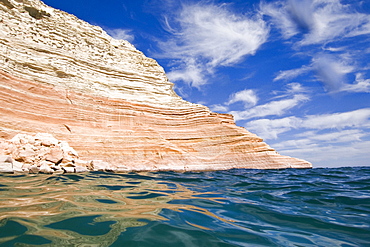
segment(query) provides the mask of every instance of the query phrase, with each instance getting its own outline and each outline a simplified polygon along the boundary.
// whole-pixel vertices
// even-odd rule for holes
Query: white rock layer
[[[127,41],[114,39],[99,27],[88,24],[72,15],[50,7],[37,0],[0,0],[0,69],[11,74],[22,78],[72,90],[78,90],[96,95],[123,99],[134,102],[159,105],[163,107],[188,107],[190,103],[183,100],[172,90],[173,84],[169,82],[162,67],[154,60],[145,56]]]
[[[8,140],[20,133],[32,136],[36,133],[50,133],[61,141],[48,138],[35,148],[31,142],[22,143],[11,152],[15,161],[27,164],[20,167],[17,163],[13,168],[27,170],[33,173],[43,172],[48,173],[55,169],[61,159],[71,165],[63,166],[64,172],[81,172],[87,170],[102,170],[119,172],[132,171],[161,171],[165,170],[188,171],[219,170],[235,168],[254,168],[269,169],[292,168],[307,168],[312,166],[309,162],[302,160],[280,155],[260,138],[243,128],[236,126],[231,115],[214,113],[204,106],[187,102],[182,99],[172,90],[173,84],[168,81],[163,69],[156,61],[145,56],[126,41],[113,39],[100,28],[80,20],[74,16],[47,6],[38,0],[0,0],[0,139]],[[76,150],[82,160],[95,160],[90,164],[75,158],[74,163],[66,157],[77,157]],[[0,168],[5,171],[9,170],[9,162],[3,162]],[[0,144],[0,153],[9,154]]]

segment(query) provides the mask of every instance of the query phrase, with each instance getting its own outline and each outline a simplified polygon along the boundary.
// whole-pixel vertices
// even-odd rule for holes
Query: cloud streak
[[[317,143],[312,143],[310,139],[301,139],[294,142],[289,143],[285,142],[275,144],[279,150],[280,153],[291,156],[296,157],[300,157],[309,161],[313,163],[315,167],[329,167],[352,166],[367,166],[370,158],[370,154],[368,148],[370,145],[370,141],[359,141],[340,144]]]
[[[120,40],[125,40],[131,42],[133,42],[135,38],[133,34],[131,32],[133,31],[128,29],[115,28],[117,29],[104,28],[104,29],[112,38]]]
[[[292,116],[280,119],[260,119],[248,122],[245,127],[250,130],[254,131],[261,136],[266,139],[277,139],[279,134],[295,129],[323,130],[328,129],[364,128],[370,128],[370,108],[366,108],[358,110],[340,113],[327,114],[317,115],[309,115],[305,117],[301,118]]]
[[[357,68],[350,55],[346,54],[341,56],[337,56],[330,54],[321,53],[314,56],[310,65],[306,65],[296,69],[281,71],[276,76],[273,81],[290,81],[303,75],[311,73],[315,76],[316,80],[320,81],[328,92],[333,93],[343,92],[354,93],[370,93],[370,79],[366,79],[363,73],[356,72],[362,68]],[[348,77],[355,72],[355,79],[352,83],[350,83]]]
[[[313,58],[312,66],[317,76],[318,80],[322,82],[327,90],[331,92],[336,92],[341,91],[345,84],[346,84],[346,80],[345,76],[353,71],[354,67],[347,64],[345,60],[339,60],[332,56],[325,54],[320,54]]]
[[[370,16],[366,14],[356,12],[347,5],[343,5],[339,0],[290,0],[283,2],[265,3],[261,4],[261,9],[264,14],[271,17],[276,26],[279,28],[284,38],[288,39],[302,32],[304,38],[297,44],[301,45],[322,44],[331,41],[336,38],[343,37],[351,37],[370,33]]]
[[[299,68],[280,71],[274,79],[274,81],[288,81],[309,74],[309,76],[321,82],[326,90],[331,93],[344,92],[354,93],[363,92],[369,92],[369,80],[358,76],[363,68],[361,68],[361,64],[364,54],[353,49],[351,41],[355,37],[365,43],[368,43],[366,36],[370,35],[370,15],[358,12],[353,5],[346,4],[342,4],[340,0],[286,0],[260,4],[261,13],[269,17],[271,22],[280,30],[283,38],[290,41],[293,49],[300,55],[304,54],[312,58],[310,63]],[[353,77],[356,73],[356,81],[352,82],[348,82],[349,78]]]
[[[298,117],[292,116],[279,119],[260,119],[248,122],[245,127],[255,132],[264,139],[276,139],[285,132],[285,136],[289,136],[287,140],[281,141],[272,145],[283,154],[298,157],[308,160],[314,164],[314,166],[329,167],[348,165],[368,165],[370,139],[370,107],[357,110],[339,113],[315,115],[310,115],[303,117]]]
[[[273,101],[265,104],[256,106],[242,111],[234,111],[228,112],[234,116],[235,121],[246,120],[257,117],[276,116],[281,116],[287,113],[288,111],[302,103],[309,100],[309,97],[303,94],[296,94],[292,98]]]
[[[238,102],[243,102],[246,108],[247,107],[254,106],[256,105],[258,101],[258,97],[255,92],[255,91],[248,89],[246,89],[235,93],[231,95],[229,100],[226,104],[226,105],[230,105],[235,103]]]
[[[175,17],[165,19],[167,30],[172,35],[167,41],[158,43],[163,51],[163,57],[173,59],[177,65],[169,74],[170,79],[175,81],[181,80],[192,86],[199,88],[208,82],[205,76],[211,76],[219,66],[229,66],[238,63],[248,55],[254,55],[263,43],[265,43],[269,34],[269,28],[259,14],[250,16],[234,13],[227,9],[225,5],[218,6],[211,4],[193,4],[183,6],[179,14]]]
[[[370,93],[370,79],[365,79],[361,73],[357,73],[356,76],[355,82],[351,84],[345,84],[340,90],[346,92],[359,93],[361,92]]]
[[[310,66],[303,66],[300,68],[294,69],[282,71],[279,72],[277,76],[273,79],[273,81],[277,81],[282,80],[288,81],[293,79],[301,75],[303,75],[311,71],[312,69],[312,67]]]

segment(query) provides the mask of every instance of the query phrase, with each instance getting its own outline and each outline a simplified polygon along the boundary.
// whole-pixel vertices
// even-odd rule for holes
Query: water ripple
[[[171,172],[149,173],[110,174],[97,172],[79,175],[0,175],[0,246],[28,245],[59,246],[247,246],[370,246],[370,168],[341,168],[343,169],[279,170],[235,170],[219,172],[189,173],[180,174]]]

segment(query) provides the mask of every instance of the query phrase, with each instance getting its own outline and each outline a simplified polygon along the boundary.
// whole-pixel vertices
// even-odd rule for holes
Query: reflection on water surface
[[[152,173],[109,174],[96,172],[87,174],[53,175],[0,175],[0,246],[201,246],[370,246],[370,168],[344,168],[338,169],[285,170],[277,171],[239,170],[183,174],[170,172]]]
[[[165,209],[176,211],[185,210],[195,211],[200,210],[209,215],[213,214],[191,205],[172,204],[167,202],[178,199],[182,200],[196,198],[200,195],[205,196],[204,192],[196,192],[185,187],[178,183],[157,180],[153,174],[150,176],[134,174],[118,174],[90,173],[82,175],[57,175],[53,176],[41,175],[1,176],[0,215],[0,229],[9,233],[0,235],[0,242],[15,240],[25,243],[30,240],[32,244],[52,243],[57,244],[93,244],[97,246],[108,246],[113,243],[121,233],[129,227],[137,227],[146,225],[151,221],[162,221],[167,220],[158,213]],[[206,200],[218,203],[219,198],[207,193],[210,197]]]

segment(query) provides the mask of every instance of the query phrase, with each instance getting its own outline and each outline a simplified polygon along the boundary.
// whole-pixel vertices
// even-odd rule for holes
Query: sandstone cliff
[[[57,138],[66,142],[77,151],[80,157],[86,160],[99,159],[110,163],[114,166],[124,165],[129,170],[174,170],[178,171],[197,170],[217,170],[235,168],[310,168],[311,164],[303,160],[280,155],[257,136],[240,127],[235,126],[232,115],[214,113],[204,106],[184,101],[172,90],[173,84],[168,81],[163,69],[155,60],[148,58],[126,41],[113,39],[100,28],[80,20],[74,16],[47,6],[38,0],[0,0],[0,139],[11,139],[17,134],[51,133]]]

